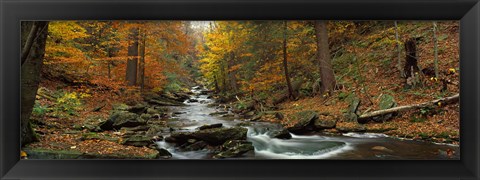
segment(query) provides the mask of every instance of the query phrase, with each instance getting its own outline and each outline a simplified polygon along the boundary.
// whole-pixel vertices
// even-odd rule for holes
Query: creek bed
[[[342,135],[328,135],[316,133],[307,135],[298,135],[292,134],[292,139],[284,139],[270,138],[269,133],[273,130],[280,129],[280,125],[266,122],[252,122],[248,125],[247,140],[252,142],[256,152],[245,154],[237,159],[346,159],[353,159],[364,160],[377,159],[390,160],[394,159],[403,160],[459,159],[459,147],[455,145],[441,144],[410,140],[403,140],[389,137],[383,134],[371,133],[346,133]],[[185,101],[186,106],[182,106],[170,107],[170,111],[178,113],[173,114],[173,119],[168,122],[169,126],[176,128],[179,131],[193,131],[200,126],[208,124],[222,123],[224,127],[232,127],[239,123],[244,122],[226,109],[219,107],[212,107],[213,100],[208,98],[208,95],[201,95],[201,91],[198,87],[194,87],[191,92],[195,93],[191,96],[192,101]],[[157,145],[168,150],[173,155],[172,159],[211,159],[213,154],[209,150],[189,151],[182,151],[170,143],[159,141]],[[453,155],[447,155],[447,152],[453,150]],[[228,114],[217,114],[224,111],[228,112]]]

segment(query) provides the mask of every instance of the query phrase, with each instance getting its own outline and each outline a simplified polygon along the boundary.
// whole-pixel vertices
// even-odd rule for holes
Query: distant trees
[[[22,108],[21,109],[21,146],[38,140],[31,126],[30,117],[35,101],[35,99],[40,80],[40,73],[42,68],[45,52],[45,48],[47,40],[49,22],[45,21],[37,21],[33,22],[29,21],[22,21],[21,26],[21,43],[22,47],[21,52],[21,101]]]

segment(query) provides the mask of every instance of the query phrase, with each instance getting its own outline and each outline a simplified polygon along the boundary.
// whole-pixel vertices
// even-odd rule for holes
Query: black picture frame
[[[150,179],[440,179],[471,180],[480,178],[479,104],[480,100],[480,56],[480,5],[479,0],[300,0],[125,0],[0,0],[1,24],[0,99],[0,179]],[[19,140],[20,132],[20,24],[21,20],[114,20],[240,20],[253,19],[276,20],[316,19],[361,20],[460,20],[460,48],[461,89],[460,105],[461,127],[460,136],[461,160],[430,160],[426,161],[386,160],[365,161],[367,160],[178,160],[19,160],[20,145]]]

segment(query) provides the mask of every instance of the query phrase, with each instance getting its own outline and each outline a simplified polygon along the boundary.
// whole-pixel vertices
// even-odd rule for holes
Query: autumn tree
[[[128,41],[129,42],[128,49],[128,57],[126,71],[126,80],[128,85],[131,86],[136,85],[137,79],[137,73],[138,55],[139,35],[139,29],[137,28],[131,28],[130,33]]]
[[[294,98],[295,98],[290,80],[288,69],[287,56],[287,29],[288,31],[287,21],[284,21],[283,24],[284,24],[283,41],[283,65],[285,74],[286,84],[287,84],[289,97]]]
[[[314,22],[316,39],[317,41],[317,56],[321,82],[320,88],[318,92],[323,95],[326,93],[331,94],[335,87],[336,82],[333,69],[332,67],[328,39],[327,22],[325,21],[318,20]]]
[[[21,56],[21,106],[22,104],[21,113],[21,145],[23,146],[37,140],[37,138],[31,126],[30,117],[35,101],[35,99],[40,80],[40,73],[42,68],[48,32],[48,22],[44,21],[37,21],[33,22],[27,21],[22,21],[21,26],[22,31],[21,36],[22,53]]]

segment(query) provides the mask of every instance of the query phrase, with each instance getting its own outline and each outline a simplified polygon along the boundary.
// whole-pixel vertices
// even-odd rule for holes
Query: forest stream
[[[292,134],[292,139],[283,139],[271,138],[269,135],[271,131],[282,128],[279,124],[264,122],[251,122],[246,127],[248,128],[247,141],[252,142],[255,150],[254,153],[247,153],[237,159],[400,159],[404,160],[413,159],[456,159],[460,156],[457,152],[453,156],[447,156],[447,151],[452,150],[459,152],[458,145],[442,144],[410,140],[404,140],[396,138],[392,138],[384,134],[374,133],[345,133],[341,135],[330,135],[320,134],[298,135]],[[214,106],[208,105],[214,103],[214,100],[209,98],[209,95],[201,95],[198,87],[193,87],[191,91],[194,93],[189,100],[184,101],[187,106],[172,106],[170,110],[173,112],[174,116],[168,123],[170,127],[174,127],[181,131],[194,131],[199,127],[206,124],[215,124],[220,123],[225,127],[232,127],[245,121],[228,111],[229,115],[210,115],[225,107]],[[161,148],[167,149],[173,156],[172,159],[211,159],[213,154],[209,150],[205,149],[197,151],[189,151],[181,150],[172,143],[158,140],[157,145]]]

